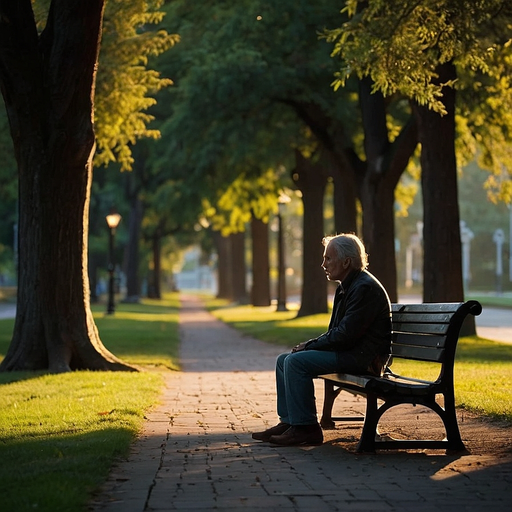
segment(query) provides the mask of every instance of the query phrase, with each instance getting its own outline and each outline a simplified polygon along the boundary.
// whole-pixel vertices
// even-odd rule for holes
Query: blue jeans
[[[278,356],[276,363],[277,405],[277,412],[281,422],[293,425],[312,425],[318,423],[315,399],[315,392],[313,380],[317,375],[355,370],[355,361],[352,355],[328,351],[306,350],[293,353],[285,353]]]

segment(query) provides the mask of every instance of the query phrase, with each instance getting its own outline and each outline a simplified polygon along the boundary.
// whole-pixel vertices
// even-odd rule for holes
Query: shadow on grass
[[[52,512],[76,510],[84,510],[92,491],[104,482],[114,461],[127,455],[134,434],[128,429],[105,427],[107,428],[86,434],[78,432],[41,438],[27,436],[20,439],[2,439],[0,445],[0,510],[21,512],[35,510]]]
[[[512,345],[500,343],[494,341],[476,337],[469,337],[460,339],[457,350],[456,361],[462,361],[479,363],[512,362]]]

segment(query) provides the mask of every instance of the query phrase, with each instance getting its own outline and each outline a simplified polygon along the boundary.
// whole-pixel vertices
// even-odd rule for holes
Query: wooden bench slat
[[[418,347],[398,345],[393,345],[391,353],[395,357],[399,357],[403,359],[408,359],[420,361],[441,363],[444,362],[445,355],[445,351],[443,348],[427,347],[418,346]]]
[[[435,382],[405,377],[398,375],[394,375],[385,376],[380,378],[371,376],[357,375],[340,373],[334,374],[323,375],[322,378],[330,381],[340,386],[345,386],[353,391],[361,393],[363,389],[365,390],[372,389],[372,384],[377,383],[377,388],[385,394],[391,391],[396,392],[401,389],[408,393],[413,389],[413,393],[417,395],[423,395],[428,393]]]
[[[402,322],[393,322],[392,327],[394,332],[414,333],[429,334],[446,334],[449,328],[449,324],[430,324],[414,323],[410,322],[406,323]]]
[[[414,312],[418,313],[425,312],[444,312],[453,313],[459,310],[459,309],[464,303],[458,302],[460,303],[425,303],[403,304],[392,304],[392,310],[394,315],[396,311],[397,312]]]
[[[415,323],[438,324],[440,323],[449,324],[453,315],[452,313],[421,313],[401,312],[392,314],[393,323]]]
[[[445,347],[446,343],[446,336],[428,335],[405,333],[393,333],[392,340],[392,345],[393,347],[397,345],[411,346],[428,347],[441,348]]]

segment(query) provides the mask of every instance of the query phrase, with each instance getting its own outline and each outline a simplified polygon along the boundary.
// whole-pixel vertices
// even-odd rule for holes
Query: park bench
[[[377,449],[422,449],[429,448],[461,451],[465,449],[460,434],[455,409],[454,385],[453,372],[456,348],[462,326],[468,314],[479,315],[483,309],[479,302],[473,300],[462,303],[392,304],[392,339],[390,353],[380,375],[367,374],[363,375],[354,375],[345,373],[322,375],[318,376],[325,381],[325,391],[323,412],[321,422],[322,428],[334,428],[335,421],[364,421],[362,432],[357,448],[357,452],[373,452]],[[442,440],[381,438],[378,434],[378,423],[383,414],[391,408],[401,404],[423,405],[437,413],[443,422],[447,437]],[[399,358],[409,360],[439,363],[439,374],[435,380],[423,380],[395,374],[392,369],[392,361]],[[335,400],[341,390],[366,396],[366,411],[364,417],[350,416],[332,418],[332,408]],[[442,397],[441,405],[435,398]]]

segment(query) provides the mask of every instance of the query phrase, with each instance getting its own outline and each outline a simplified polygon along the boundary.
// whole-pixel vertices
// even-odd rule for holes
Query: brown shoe
[[[270,443],[282,446],[298,446],[302,445],[317,446],[323,444],[323,433],[321,427],[317,424],[313,425],[302,425],[292,426],[281,435],[274,435],[269,439]]]
[[[290,425],[286,423],[280,423],[262,432],[256,432],[252,434],[252,438],[256,440],[267,442],[269,441],[271,436],[276,435],[280,435],[287,431],[290,427]]]

